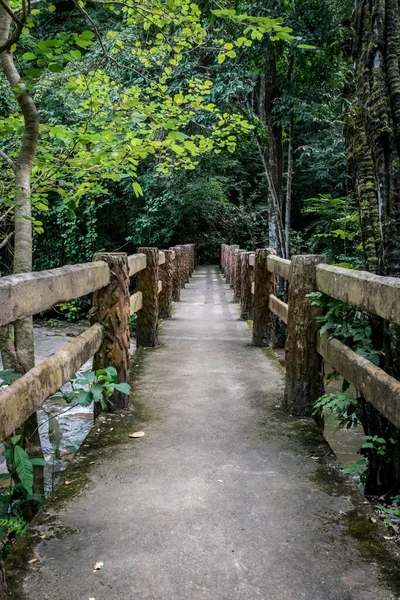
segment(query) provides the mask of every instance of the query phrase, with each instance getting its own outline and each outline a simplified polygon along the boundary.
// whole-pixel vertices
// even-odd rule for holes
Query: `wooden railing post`
[[[138,272],[137,277],[137,290],[142,293],[143,305],[141,309],[137,314],[137,347],[156,347],[158,344],[158,280],[159,266],[158,268],[159,256],[158,249],[150,247],[138,248],[138,252],[146,255],[147,263],[146,268]]]
[[[104,261],[109,265],[110,273],[110,284],[94,292],[93,297],[93,304],[90,314],[91,324],[100,323],[103,327],[104,333],[102,343],[93,360],[93,370],[104,369],[108,367],[113,367],[117,370],[119,383],[127,382],[129,377],[129,359],[130,337],[129,326],[130,314],[129,271],[127,253],[98,253],[93,256],[93,261]],[[129,406],[129,395],[114,390],[109,408],[110,412],[125,409]],[[95,416],[99,411],[99,403],[95,403]]]
[[[172,315],[172,296],[174,272],[174,250],[164,250],[165,256],[165,263],[159,266],[159,278],[162,283],[162,288],[159,294],[158,300],[159,302],[159,317],[163,319],[169,319]]]
[[[234,284],[234,301],[240,301],[241,297],[241,257],[244,250],[236,249],[234,252],[234,260],[235,264],[234,267],[235,271]]]
[[[240,317],[245,320],[251,319],[253,315],[253,296],[251,290],[251,274],[252,268],[249,264],[249,259],[251,252],[243,252],[241,255],[241,306]]]
[[[325,262],[325,255],[300,255],[292,257],[290,285],[289,289],[288,330],[286,345],[286,378],[284,399],[283,406],[291,414],[299,416],[311,416],[314,403],[324,392],[322,369],[322,360],[317,351],[317,338],[319,325],[316,319],[318,312],[306,296],[316,290],[316,265]]]
[[[230,265],[229,261],[230,257],[230,245],[226,245],[225,248],[224,268],[225,277],[226,283],[230,283]]]
[[[226,244],[221,244],[220,251],[220,267],[223,273],[224,273],[224,265],[225,261],[224,257],[225,249]]]
[[[255,253],[254,280],[253,328],[253,336],[252,341],[253,345],[261,347],[273,347],[275,338],[276,318],[269,308],[269,294],[276,294],[276,279],[274,274],[268,271],[267,262],[268,256],[277,252],[271,248],[265,248],[263,249],[257,249]]]
[[[190,245],[184,245],[183,248],[184,248],[185,264],[185,283],[189,283],[190,281],[191,269],[191,250]]]
[[[238,245],[231,245],[230,247],[229,262],[229,271],[230,273],[229,277],[230,285],[233,289],[234,288],[235,284],[235,250],[240,248],[239,247]]]
[[[175,253],[174,266],[173,264],[172,287],[172,300],[177,302],[180,301],[180,292],[181,288],[180,273],[180,262],[179,249],[176,247],[169,249]]]

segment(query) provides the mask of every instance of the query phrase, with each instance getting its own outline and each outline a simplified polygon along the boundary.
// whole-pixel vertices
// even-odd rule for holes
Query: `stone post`
[[[290,414],[307,417],[312,415],[313,406],[315,402],[324,392],[322,369],[322,359],[317,350],[317,339],[319,324],[316,319],[318,311],[306,296],[315,290],[316,278],[316,265],[325,262],[325,255],[299,255],[292,258],[290,283],[289,290],[288,329],[286,345],[286,380],[283,406]]]
[[[249,257],[252,252],[243,252],[241,255],[241,307],[240,316],[243,320],[247,320],[252,319],[253,313],[253,296],[251,292],[251,272],[253,269],[249,264]]]
[[[180,301],[180,293],[181,287],[180,278],[179,257],[179,253],[178,248],[169,248],[174,253],[175,257],[173,265],[172,284],[172,300],[177,302]]]
[[[234,288],[235,284],[235,250],[240,248],[239,247],[238,245],[231,245],[230,247],[229,264],[229,268],[230,274],[229,278],[231,287]]]
[[[173,288],[174,266],[174,262],[173,258],[174,254],[174,250],[165,250],[165,263],[159,266],[159,278],[162,283],[162,288],[158,296],[159,306],[159,317],[163,319],[169,319],[172,315],[172,294]]]
[[[230,249],[230,245],[226,245],[225,248],[224,255],[224,270],[226,283],[230,283],[230,272],[229,265]]]
[[[261,347],[273,347],[275,338],[276,317],[269,308],[269,294],[276,294],[276,276],[268,271],[267,262],[268,255],[276,254],[276,250],[269,248],[263,249],[257,249],[255,253],[254,282],[253,328],[253,336],[252,341],[253,345]]]
[[[141,292],[143,297],[143,305],[141,309],[137,314],[137,347],[156,347],[158,344],[158,281],[159,277],[158,256],[158,248],[144,247],[146,248],[138,248],[138,253],[142,253],[146,255],[147,263],[146,269],[139,271],[136,276],[137,286],[137,290]]]
[[[102,344],[94,356],[93,363],[93,370],[104,369],[108,367],[113,367],[117,370],[118,378],[118,383],[126,383],[129,378],[129,357],[130,339],[129,324],[130,316],[129,271],[127,253],[98,253],[93,256],[93,261],[104,261],[109,265],[110,273],[110,281],[109,285],[94,292],[93,297],[93,305],[89,317],[91,324],[99,323],[103,326],[104,332]],[[129,395],[115,390],[110,399],[109,411],[113,412],[127,408],[129,404]],[[95,417],[101,410],[100,404],[95,402]]]
[[[242,281],[241,272],[241,257],[244,250],[236,249],[234,252],[235,271],[234,286],[234,301],[239,302],[241,298],[241,279]]]

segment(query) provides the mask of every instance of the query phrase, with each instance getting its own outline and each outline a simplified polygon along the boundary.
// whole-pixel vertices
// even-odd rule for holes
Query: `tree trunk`
[[[280,256],[286,255],[283,233],[282,211],[283,199],[283,167],[284,163],[283,156],[282,129],[274,112],[276,102],[281,94],[278,83],[276,59],[276,52],[273,45],[268,48],[266,58],[260,75],[258,97],[256,112],[259,118],[264,124],[268,131],[268,142],[263,142],[261,136],[255,131],[258,148],[263,162],[268,184],[268,207],[269,229],[269,246],[277,251]],[[264,146],[268,148],[266,153]]]
[[[15,199],[14,218],[15,228],[13,273],[22,273],[32,271],[32,232],[30,195],[31,191],[31,176],[35,158],[39,134],[39,119],[35,104],[30,94],[26,89],[15,66],[11,48],[0,53],[0,64],[19,105],[24,121],[24,131],[20,151],[14,167],[15,177]],[[14,324],[16,361],[13,369],[25,372],[34,367],[34,346],[32,317],[27,317],[18,321]],[[41,446],[36,412],[23,424],[23,443],[30,457],[43,457]],[[10,28],[12,19],[9,13],[0,4],[0,46],[4,45],[9,37]],[[34,493],[43,494],[44,490],[43,467],[34,466]]]
[[[400,35],[400,10],[398,0],[357,0],[355,8],[355,35],[352,50],[354,77],[353,95],[346,133],[352,175],[361,218],[362,237],[366,260],[369,270],[390,276],[400,276],[400,53],[399,39]],[[371,493],[388,493],[393,486],[393,476],[399,483],[397,463],[400,452],[399,435],[392,425],[368,403],[364,403],[359,413],[366,435],[391,436],[395,443],[388,443],[385,457],[369,451],[369,469],[366,489]],[[398,378],[400,374],[400,331],[398,326],[386,323],[384,329],[384,370]]]

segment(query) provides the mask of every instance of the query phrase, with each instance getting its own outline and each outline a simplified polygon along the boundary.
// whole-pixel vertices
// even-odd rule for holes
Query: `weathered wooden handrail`
[[[352,304],[377,315],[389,321],[400,324],[400,278],[379,276],[365,271],[358,271],[323,264],[317,267],[316,278],[316,286],[317,290],[344,302]]]
[[[362,394],[364,398],[372,404],[395,426],[400,430],[400,382],[392,377],[368,360],[355,352],[335,338],[330,338],[328,334],[320,335],[317,343],[318,351],[322,357]]]
[[[69,301],[88,294],[108,285],[110,278],[109,268],[106,263],[99,261],[90,263],[71,265],[49,270],[7,276],[0,278],[0,326],[6,325],[24,317],[31,316],[49,309],[56,304]]]
[[[128,256],[129,276],[133,276],[134,275],[140,271],[146,268],[146,256],[143,254],[138,253],[140,254],[136,254]]]
[[[94,356],[94,370],[114,366],[117,370],[119,382],[127,381],[129,370],[129,316],[144,311],[144,320],[138,319],[137,329],[138,345],[146,341],[145,331],[157,328],[159,299],[163,301],[164,310],[163,319],[171,316],[172,291],[175,280],[181,288],[195,267],[196,256],[194,244],[179,247],[180,265],[178,281],[175,277],[175,261],[178,251],[172,250],[160,251],[156,248],[147,249],[143,252],[128,256],[124,253],[102,253],[95,255],[93,263],[73,265],[39,272],[7,276],[0,279],[1,326],[48,309],[61,302],[65,302],[93,292],[93,306],[89,316],[92,326],[64,348],[31,370],[11,385],[0,390],[0,440],[11,434],[51,395],[61,388],[88,359]],[[112,411],[127,407],[128,398],[124,393],[114,392]],[[132,295],[129,294],[129,280],[132,275],[139,275],[137,283],[138,291]],[[154,282],[154,296],[153,311],[149,310],[149,279]],[[153,258],[153,265],[147,259],[147,250]]]
[[[103,337],[103,328],[99,323],[91,327],[57,352],[32,369],[9,386],[0,391],[0,440],[5,439],[15,431],[33,412],[39,408],[47,398],[61,388],[100,347]]]
[[[288,319],[288,304],[284,302],[277,297],[273,294],[269,294],[269,309],[280,319],[287,325]]]
[[[291,260],[281,258],[277,256],[269,255],[267,263],[268,271],[289,281],[290,281],[291,277]]]

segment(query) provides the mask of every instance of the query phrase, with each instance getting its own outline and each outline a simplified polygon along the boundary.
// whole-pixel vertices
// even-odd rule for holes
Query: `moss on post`
[[[173,262],[172,283],[172,300],[177,302],[180,301],[180,291],[181,287],[180,282],[179,259],[179,253],[177,247],[173,247],[169,249],[174,253],[175,257]]]
[[[156,347],[158,344],[158,288],[159,270],[158,263],[159,261],[158,248],[146,247],[144,248],[139,248],[138,252],[146,255],[147,263],[146,269],[138,272],[137,277],[137,289],[142,293],[143,301],[142,309],[137,313],[137,347]]]
[[[129,358],[130,336],[129,328],[130,312],[129,277],[128,259],[126,253],[98,253],[93,256],[93,261],[104,261],[109,265],[110,273],[110,284],[93,293],[93,306],[90,312],[90,320],[92,324],[99,323],[103,326],[104,332],[102,344],[94,356],[93,365],[93,370],[104,369],[111,366],[117,370],[119,383],[127,382],[129,375]],[[110,412],[126,409],[129,404],[129,396],[116,390],[111,397]],[[97,402],[94,410],[99,411]]]
[[[234,252],[235,271],[234,286],[234,301],[240,302],[241,297],[241,256],[243,251],[237,248]]]
[[[230,285],[234,290],[235,282],[235,250],[240,248],[239,247],[238,245],[231,245],[229,248],[229,281]]]
[[[288,332],[286,346],[286,381],[283,407],[290,413],[299,416],[311,416],[315,401],[323,394],[324,390],[322,371],[322,359],[317,350],[317,338],[319,325],[316,319],[318,311],[306,296],[315,290],[316,276],[316,265],[325,261],[325,257],[321,255],[301,255],[292,257],[292,266],[289,295],[288,324]]]
[[[252,252],[243,252],[241,255],[241,305],[240,316],[243,320],[247,320],[252,319],[253,315],[253,296],[251,292],[251,273],[253,269],[249,264],[249,257]]]
[[[162,283],[162,288],[158,298],[159,304],[159,317],[163,319],[169,319],[172,315],[171,311],[172,309],[172,297],[173,283],[174,269],[173,250],[165,250],[165,263],[159,267],[159,278]]]
[[[274,274],[268,271],[267,260],[269,255],[276,255],[276,251],[271,248],[265,248],[263,249],[257,249],[255,255],[254,280],[253,331],[253,336],[252,341],[253,345],[261,347],[273,347],[275,339],[276,318],[269,307],[269,296],[276,293],[276,279]]]

